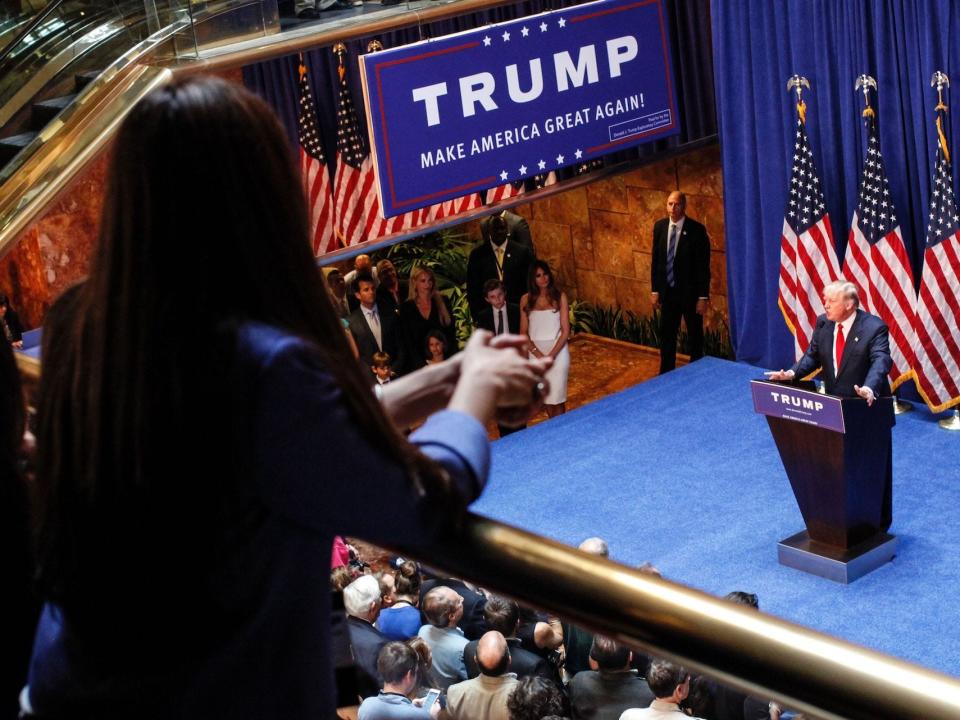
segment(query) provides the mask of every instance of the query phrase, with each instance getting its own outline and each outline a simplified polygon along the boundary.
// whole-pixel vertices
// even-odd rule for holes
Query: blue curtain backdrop
[[[651,158],[668,149],[716,135],[717,130],[713,74],[713,51],[710,32],[709,4],[700,0],[665,0],[670,26],[670,39],[681,127],[680,135],[613,154],[605,159],[611,163],[626,159]],[[348,74],[361,125],[366,128],[358,63],[358,56],[366,51],[367,43],[376,36],[386,49],[444,35],[580,3],[545,0],[529,0],[518,4],[460,16],[450,20],[377,35],[348,43]],[[294,146],[297,142],[298,59],[295,55],[244,67],[243,72],[245,85],[269,102],[277,112]],[[332,168],[336,151],[337,63],[330,47],[322,47],[303,54],[309,69],[311,85],[318,108],[318,117],[327,159]]]
[[[937,94],[930,86],[931,74],[940,69],[960,84],[960,7],[952,0],[713,0],[712,19],[717,107],[723,165],[727,264],[732,341],[738,359],[768,367],[784,367],[793,362],[792,340],[777,306],[779,248],[793,148],[796,97],[786,92],[786,80],[794,73],[807,77],[812,87],[803,94],[807,105],[807,128],[820,176],[841,263],[857,198],[865,134],[861,119],[863,93],[853,91],[856,78],[864,72],[876,78],[879,87],[873,100],[892,196],[917,283],[921,269],[932,163],[935,150],[934,108]],[[951,107],[949,136],[954,156],[958,146],[960,102],[954,107],[949,90],[944,99]]]

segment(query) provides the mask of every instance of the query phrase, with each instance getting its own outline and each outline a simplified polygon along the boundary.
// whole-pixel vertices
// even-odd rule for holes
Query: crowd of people
[[[427,365],[440,363],[458,351],[457,329],[451,307],[439,289],[434,270],[425,264],[414,265],[407,280],[400,277],[391,259],[385,258],[374,264],[367,253],[354,257],[353,268],[345,274],[337,267],[326,272],[327,290],[361,366],[370,372],[369,381],[380,385]],[[536,258],[528,226],[521,216],[507,212],[489,217],[481,225],[483,238],[469,255],[466,290],[472,325],[497,335],[518,334],[528,339],[528,351],[533,358],[549,357],[554,363],[547,377],[549,389],[542,402],[549,418],[565,412],[569,366],[569,306],[567,296],[558,287],[548,262]],[[501,436],[514,431],[519,427],[500,425]]]
[[[381,570],[354,568],[354,579],[344,587],[342,574],[335,572],[334,593],[342,587],[348,631],[340,640],[350,648],[355,667],[360,720],[541,720],[558,717],[573,720],[664,720],[694,718],[705,720],[783,720],[802,717],[767,699],[754,697],[690,672],[667,659],[645,656],[614,640],[517,604],[512,600],[457,579],[433,573],[410,560],[392,557]],[[606,557],[610,550],[601,538],[589,538],[580,545],[582,551]],[[758,609],[756,595],[737,591],[726,596],[727,601]],[[660,577],[656,568],[646,562],[639,571]]]

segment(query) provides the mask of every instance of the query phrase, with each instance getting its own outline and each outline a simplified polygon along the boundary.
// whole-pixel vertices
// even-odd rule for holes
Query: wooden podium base
[[[895,536],[885,533],[880,533],[848,549],[839,548],[810,539],[807,531],[802,531],[778,543],[778,557],[780,564],[828,579],[839,583],[848,584],[889,562],[896,555],[897,541]]]

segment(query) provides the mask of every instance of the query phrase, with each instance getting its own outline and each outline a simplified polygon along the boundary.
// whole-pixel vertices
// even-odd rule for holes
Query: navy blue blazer
[[[854,385],[870,387],[878,397],[891,394],[887,376],[892,364],[889,347],[888,328],[880,318],[858,309],[845,344],[844,354],[837,374],[835,376],[833,365],[833,342],[835,323],[826,319],[825,314],[818,317],[810,344],[801,360],[792,368],[796,378],[802,378],[821,367],[821,375],[827,394],[855,397]]]

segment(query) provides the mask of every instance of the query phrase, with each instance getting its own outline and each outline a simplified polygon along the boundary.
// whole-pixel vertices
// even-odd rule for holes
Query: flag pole
[[[870,88],[876,91],[877,85],[876,80],[868,74],[862,74],[855,80],[855,92],[862,92],[865,106],[862,112],[862,117],[869,123],[874,123],[876,118],[876,114],[870,103]],[[896,415],[904,414],[914,410],[913,404],[894,395],[894,409]]]
[[[948,109],[943,100],[943,89],[949,86],[949,77],[941,71],[936,71],[931,78],[931,86],[936,88],[938,96],[938,103],[935,109],[938,113],[943,110],[944,116]],[[950,431],[960,431],[960,410],[954,408],[952,415],[948,418],[938,421],[938,427]],[[941,146],[941,150],[949,162],[949,152],[944,133],[942,122],[943,115],[938,114],[937,119],[938,140]]]

